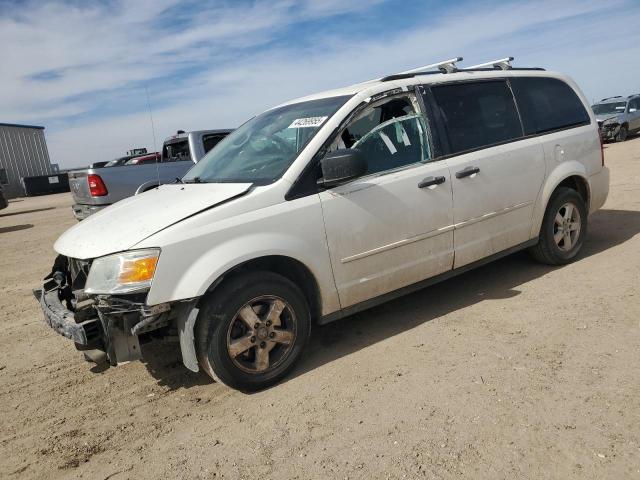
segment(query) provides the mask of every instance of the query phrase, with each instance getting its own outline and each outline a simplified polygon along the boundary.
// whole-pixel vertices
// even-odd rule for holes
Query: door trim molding
[[[433,230],[416,236],[401,240],[385,245],[341,259],[341,263],[345,264],[357,260],[403,246],[440,235],[453,230],[455,226],[453,224],[436,230]]]
[[[458,223],[455,223],[454,226],[457,229],[467,226],[501,215],[505,214],[518,209],[526,207],[533,204],[533,201],[529,201],[510,206],[498,211],[491,212],[481,216],[472,218]]]

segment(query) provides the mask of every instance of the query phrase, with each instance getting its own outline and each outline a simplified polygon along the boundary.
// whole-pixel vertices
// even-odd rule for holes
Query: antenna
[[[511,63],[514,59],[514,57],[506,57],[500,59],[480,64],[469,67],[464,68],[463,70],[469,70],[485,68],[491,68],[504,70],[508,70],[512,68]]]
[[[145,84],[145,90],[147,101],[148,108],[150,119],[151,128],[153,137],[153,146],[154,152],[157,152],[157,147],[155,129],[150,100],[148,89]],[[160,185],[160,181],[158,159],[156,155],[156,162],[155,160],[156,168],[157,184]]]

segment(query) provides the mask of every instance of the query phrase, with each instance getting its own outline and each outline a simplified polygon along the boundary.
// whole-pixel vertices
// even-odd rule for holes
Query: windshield
[[[329,117],[333,115],[350,97],[340,96],[292,104],[273,109],[258,115],[230,134],[196,164],[182,179],[186,182],[246,182],[267,184],[279,178],[291,164],[302,149]]]
[[[614,114],[623,113],[626,108],[626,102],[615,102],[611,103],[605,103],[593,105],[592,108],[595,114],[598,115]]]

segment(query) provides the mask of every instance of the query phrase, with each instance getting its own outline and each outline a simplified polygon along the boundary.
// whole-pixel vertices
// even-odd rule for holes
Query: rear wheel
[[[246,391],[258,390],[273,385],[288,373],[301,355],[309,337],[311,323],[309,309],[305,299],[298,287],[286,278],[270,272],[253,272],[232,278],[222,285],[206,300],[199,313],[196,331],[199,362],[204,370],[214,379],[230,387]]]
[[[531,248],[532,257],[541,262],[552,265],[560,265],[568,263],[574,259],[580,250],[587,232],[587,208],[581,195],[573,189],[560,186],[549,201],[542,224],[538,244]]]

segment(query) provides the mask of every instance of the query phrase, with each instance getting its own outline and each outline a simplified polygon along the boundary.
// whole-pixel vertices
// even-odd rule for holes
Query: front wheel
[[[541,228],[538,244],[531,248],[530,252],[535,259],[543,263],[554,265],[561,265],[571,262],[579,252],[583,244],[587,231],[587,210],[585,202],[580,194],[571,188],[560,187],[552,196],[547,207]]]
[[[311,325],[310,312],[304,296],[296,285],[285,277],[269,272],[252,272],[231,278],[206,298],[198,316],[196,331],[197,348],[200,365],[214,379],[230,387],[245,391],[254,391],[269,387],[281,379],[289,372],[303,352],[309,337]]]
[[[627,140],[628,136],[628,129],[625,125],[621,126],[617,136],[616,137],[616,141],[619,142],[623,142]]]

